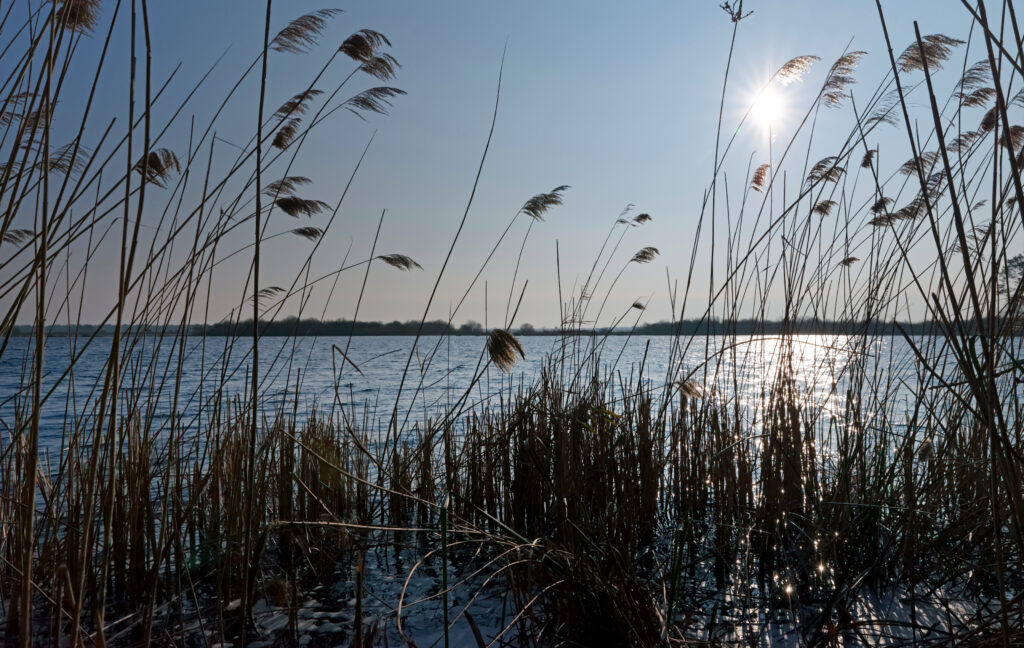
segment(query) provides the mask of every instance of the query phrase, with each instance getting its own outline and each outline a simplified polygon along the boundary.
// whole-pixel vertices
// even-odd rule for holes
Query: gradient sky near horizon
[[[377,253],[403,252],[425,268],[408,274],[381,265],[372,271],[359,318],[376,320],[418,320],[464,211],[490,125],[503,49],[507,46],[496,126],[473,206],[429,317],[446,318],[509,219],[529,196],[567,183],[566,201],[533,226],[523,254],[512,305],[528,280],[516,324],[555,325],[560,317],[555,244],[560,248],[562,293],[570,293],[589,269],[610,226],[629,202],[654,221],[629,231],[608,273],[614,276],[637,249],[651,244],[662,252],[652,264],[630,264],[610,295],[606,318],[625,312],[635,300],[650,301],[644,322],[671,318],[666,277],[684,283],[702,200],[710,179],[720,94],[733,25],[716,0],[611,3],[529,1],[505,3],[462,1],[430,3],[407,0],[346,1],[310,55],[274,53],[270,61],[268,112],[306,85],[337,45],[355,29],[371,28],[386,34],[402,67],[393,85],[406,91],[387,116],[372,115],[364,122],[341,110],[309,140],[291,173],[314,179],[301,195],[335,203],[363,147],[376,130],[374,141],[320,253],[313,275],[367,256],[380,213],[386,211]],[[740,24],[724,108],[724,135],[730,135],[759,84],[794,55],[813,54],[822,58],[804,84],[784,89],[793,114],[806,110],[831,62],[849,49],[867,51],[852,92],[870,94],[890,66],[874,1],[746,0],[743,9],[754,12]],[[156,81],[182,65],[169,90],[180,95],[222,55],[216,69],[167,136],[170,148],[185,149],[190,116],[205,124],[225,90],[253,60],[262,40],[263,4],[252,0],[178,0],[150,3]],[[455,320],[503,324],[517,255],[529,222],[521,217]],[[886,17],[897,54],[913,40],[915,18],[923,31],[967,38],[969,13],[955,0],[886,1]],[[312,244],[297,237],[279,237],[264,246],[262,285],[289,283]],[[210,321],[220,320],[239,301],[249,259],[245,253],[217,270]],[[249,80],[218,125],[220,138],[244,144],[256,121],[255,79]],[[729,180],[739,191],[748,165],[767,158],[768,139],[764,129],[751,122],[738,135]],[[303,314],[315,317],[351,317],[363,275],[359,270],[346,273],[324,309],[325,288]],[[94,270],[95,297],[85,301],[82,321],[95,322],[105,315],[114,297],[105,293],[117,264]],[[849,131],[849,107],[824,113],[815,135],[820,157],[831,153],[830,138]],[[98,107],[116,115],[126,102],[122,61],[112,63]],[[320,1],[274,2],[272,34],[301,13],[329,6]],[[698,316],[706,301],[708,262],[703,247],[696,261],[694,303],[683,316]],[[352,70],[351,61],[337,61],[320,86],[328,89]],[[105,2],[101,32],[114,2]],[[122,33],[113,51],[128,49]],[[70,79],[86,89],[91,78]],[[906,133],[890,128],[894,142]]]

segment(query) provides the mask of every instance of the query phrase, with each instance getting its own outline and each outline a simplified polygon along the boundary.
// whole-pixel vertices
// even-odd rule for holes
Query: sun
[[[751,112],[752,117],[766,129],[778,126],[785,113],[785,104],[782,95],[773,87],[766,87],[755,100],[752,107]]]

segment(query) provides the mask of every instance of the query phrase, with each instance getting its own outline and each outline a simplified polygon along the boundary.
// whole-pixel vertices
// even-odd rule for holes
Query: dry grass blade
[[[515,336],[503,329],[493,329],[487,339],[487,350],[491,361],[502,371],[509,373],[517,360],[516,354],[525,359],[525,353],[521,344]]]
[[[272,197],[281,194],[292,194],[298,186],[312,183],[309,178],[302,176],[287,176],[279,180],[269,183],[264,190],[264,194]]]
[[[828,216],[837,203],[833,200],[823,200],[814,205],[812,210],[814,213],[823,216]]]
[[[757,191],[762,192],[767,180],[769,171],[772,164],[766,163],[758,166],[752,177],[751,188]]]
[[[859,61],[867,52],[861,51],[854,51],[841,56],[831,67],[823,87],[822,99],[826,107],[836,107],[840,105],[842,99],[847,96],[846,87],[856,82],[853,76]]]
[[[297,117],[290,119],[281,126],[275,135],[271,145],[281,150],[285,149],[293,142],[296,135],[301,124],[301,119]]]
[[[101,0],[62,0],[57,11],[56,23],[68,29],[85,33],[91,32],[98,23]]]
[[[813,63],[819,61],[820,57],[812,55],[801,55],[790,60],[781,67],[772,78],[781,84],[786,85],[800,81],[809,70]]]
[[[135,170],[144,175],[145,180],[164,188],[167,181],[170,177],[172,172],[180,172],[180,163],[173,151],[163,148],[152,151],[135,165]]]
[[[319,200],[312,200],[300,198],[296,196],[282,196],[275,201],[275,205],[289,216],[296,217],[303,215],[310,217],[324,210],[330,208],[328,204]]]
[[[273,116],[279,119],[284,119],[290,116],[297,116],[305,113],[312,99],[323,93],[319,90],[315,89],[310,89],[295,95],[279,107]]]
[[[963,41],[940,34],[923,36],[921,47],[916,42],[907,47],[897,60],[897,64],[901,72],[909,72],[917,70],[923,71],[926,63],[931,71],[941,68],[941,63],[948,59],[951,55],[953,47],[963,44]]]
[[[876,149],[871,149],[865,153],[862,159],[861,164],[861,168],[870,168],[873,162],[874,157],[876,153]]]
[[[309,226],[311,227],[302,227],[291,230],[291,233],[311,241],[317,241],[323,234],[323,230],[319,228]]]
[[[390,100],[396,96],[407,94],[398,88],[383,86],[368,89],[346,100],[344,104],[353,114],[362,117],[359,111],[369,112],[386,115],[389,108],[393,105]]]
[[[410,257],[400,254],[389,254],[387,255],[380,255],[375,258],[391,266],[404,271],[409,271],[413,269],[422,269],[422,266]]]
[[[859,260],[859,258],[854,256],[850,256],[841,260],[840,263],[841,266],[848,267]]]
[[[638,263],[648,263],[654,260],[655,257],[659,254],[659,250],[654,247],[644,247],[631,258],[631,262]]]
[[[370,61],[374,56],[377,49],[384,45],[391,46],[390,41],[381,33],[371,29],[361,29],[347,38],[339,48],[339,52],[344,54],[357,61],[365,63]]]
[[[290,23],[273,38],[270,44],[270,48],[278,52],[295,53],[301,53],[309,51],[316,43],[316,39],[326,28],[328,19],[341,12],[341,9],[322,9],[301,16]]]
[[[568,189],[568,185],[562,185],[549,192],[535,195],[524,203],[520,211],[537,221],[542,221],[545,213],[552,207],[562,204],[564,191]]]

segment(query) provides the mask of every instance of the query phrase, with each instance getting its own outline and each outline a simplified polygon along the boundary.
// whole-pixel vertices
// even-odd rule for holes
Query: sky
[[[272,53],[269,63],[268,112],[306,86],[339,43],[356,29],[369,28],[385,33],[402,68],[391,84],[405,91],[387,115],[370,115],[364,120],[339,110],[307,141],[290,172],[314,180],[301,195],[336,204],[363,148],[374,139],[316,259],[312,277],[368,255],[381,213],[385,213],[376,253],[405,253],[424,267],[408,274],[377,263],[370,274],[358,317],[367,320],[419,320],[466,208],[490,127],[504,51],[501,91],[494,131],[473,202],[427,317],[447,318],[504,227],[530,196],[569,184],[563,202],[532,226],[516,273],[517,258],[530,221],[521,215],[454,320],[504,325],[511,291],[513,307],[526,283],[516,322],[548,327],[559,322],[559,274],[564,298],[583,280],[615,219],[629,203],[654,220],[627,232],[609,268],[609,277],[626,268],[608,298],[607,318],[626,312],[635,300],[647,303],[644,322],[672,318],[668,286],[686,279],[702,202],[711,177],[719,103],[733,25],[716,0],[612,3],[531,1],[509,2],[352,1],[336,5],[342,9],[309,54]],[[815,94],[830,63],[848,50],[865,50],[852,93],[866,98],[890,66],[874,1],[746,0],[743,10],[752,12],[739,26],[723,111],[724,135],[731,135],[762,81],[796,55],[813,54],[823,59],[802,84],[784,89],[785,110],[773,129],[782,137]],[[154,81],[164,79],[179,65],[167,93],[180,98],[216,62],[214,70],[161,141],[171,148],[187,150],[189,120],[206,125],[227,90],[260,51],[265,5],[254,0],[177,0],[150,3]],[[894,47],[899,52],[913,39],[913,19],[919,20],[922,32],[967,37],[967,11],[954,0],[902,0],[883,3]],[[281,236],[263,244],[262,285],[288,285],[313,244],[295,236]],[[257,87],[250,76],[216,123],[218,138],[243,144],[255,126]],[[357,270],[344,273],[328,301],[326,281],[303,313],[308,317],[351,318],[364,276]],[[241,299],[250,256],[246,251],[217,267],[210,320],[225,318]],[[727,173],[737,191],[746,181],[747,165],[768,159],[769,136],[761,124],[751,122],[740,129]],[[98,322],[111,306],[117,254],[100,255],[91,274],[81,320]],[[106,70],[95,114],[123,117],[127,96],[124,56],[118,56]],[[814,142],[823,157],[850,125],[849,106],[821,115]],[[693,282],[704,287],[682,316],[699,316],[706,297],[710,242],[698,246]],[[275,1],[271,33],[303,13],[328,6],[321,1]],[[351,61],[338,59],[317,86],[328,90],[352,70]],[[115,3],[107,0],[97,34],[82,46],[82,56],[95,55]],[[655,245],[661,254],[647,265],[626,263],[635,250]],[[84,94],[92,78],[82,73],[69,79],[71,97]],[[236,152],[219,143],[214,163],[228,164]],[[269,231],[285,231],[297,224],[278,213]],[[163,102],[153,110],[157,121],[170,117],[173,102]],[[128,45],[122,29],[111,50],[123,54]],[[107,118],[95,118],[88,133],[98,138]],[[361,77],[353,81],[352,92],[378,83]],[[246,245],[249,227],[224,249]],[[896,143],[903,132],[894,128],[887,136]],[[322,214],[301,225],[323,225]]]

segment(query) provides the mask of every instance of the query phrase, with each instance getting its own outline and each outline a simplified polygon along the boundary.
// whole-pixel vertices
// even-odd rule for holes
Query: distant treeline
[[[874,335],[900,335],[900,327],[909,335],[931,335],[941,333],[941,328],[931,321],[912,323],[833,321],[818,320],[774,321],[744,319],[731,321],[715,320],[685,320],[678,322],[665,321],[640,325],[635,328],[587,329],[566,331],[583,335],[622,335],[631,334],[641,336],[674,335],[717,335],[726,334],[749,335],[802,334],[851,334],[867,332]],[[442,320],[426,321],[421,326],[419,321],[393,322],[338,320],[324,321],[310,319],[285,318],[280,320],[260,322],[261,336],[395,336],[414,335],[419,331],[424,335],[483,335],[487,333],[482,324],[472,320],[456,327]],[[251,334],[251,320],[247,321],[189,325],[188,334],[194,336],[246,336]],[[74,327],[55,325],[48,330],[50,336],[110,336],[115,328],[111,324],[100,327],[85,325]],[[155,335],[177,334],[178,328],[137,325],[124,327],[124,333]],[[512,329],[518,335],[560,335],[563,331],[557,328],[543,328],[525,324]],[[21,325],[14,328],[14,336],[32,335],[32,326]]]

